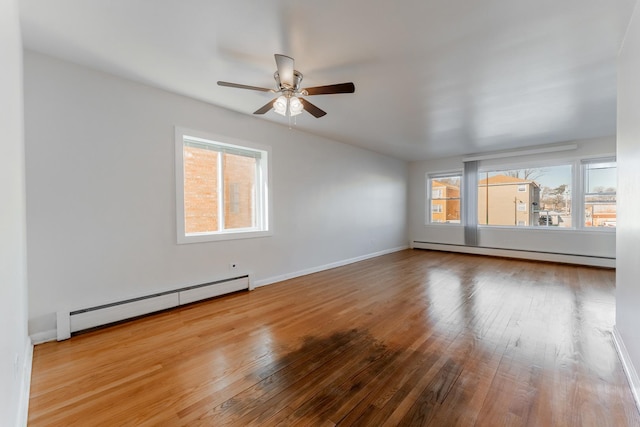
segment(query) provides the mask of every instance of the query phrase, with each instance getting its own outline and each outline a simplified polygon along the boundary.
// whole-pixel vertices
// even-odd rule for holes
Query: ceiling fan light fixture
[[[279,96],[276,100],[273,105],[275,112],[283,116],[286,116],[287,112],[287,103],[288,105],[287,98],[284,96]]]
[[[304,109],[304,107],[302,103],[298,97],[294,96],[290,98],[289,103],[289,110],[290,116],[295,116],[301,114]]]

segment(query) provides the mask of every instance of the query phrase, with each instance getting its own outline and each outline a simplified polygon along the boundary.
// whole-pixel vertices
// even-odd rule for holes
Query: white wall
[[[589,262],[583,256],[607,258],[616,258],[616,233],[599,230],[593,231],[580,231],[565,229],[556,229],[555,230],[479,227],[478,242],[480,247],[539,252],[550,252],[564,254],[578,255],[581,257],[565,258],[566,262]],[[463,226],[425,225],[426,174],[453,171],[463,169],[463,157],[450,158],[410,163],[409,171],[409,240],[442,244],[457,245],[464,245]],[[615,154],[615,137],[588,140],[574,141],[579,147],[575,150],[558,152],[482,161],[482,166],[495,166],[501,162],[515,165],[541,161],[562,160],[571,161],[577,158],[588,158]],[[602,262],[606,265],[614,261],[592,261],[592,264]],[[498,255],[506,255],[503,253],[494,253]],[[482,253],[482,249],[474,252]]]
[[[640,225],[638,221],[640,208],[640,6],[638,2],[619,57],[617,146],[618,154],[618,216],[616,306],[616,330],[618,339],[623,348],[622,356],[635,391],[636,401],[640,407],[640,384],[637,373],[640,366]]]
[[[303,133],[283,125],[275,124],[30,52],[25,52],[25,95],[27,206],[29,273],[30,333],[48,335],[55,327],[54,312],[64,308],[80,308],[208,281],[229,275],[229,262],[237,262],[242,270],[253,272],[257,285],[355,259],[406,247],[407,163],[368,151]],[[271,193],[274,202],[273,237],[180,245],[176,245],[174,169],[174,125],[261,143],[272,146],[272,174]]]
[[[26,233],[24,167],[23,109],[22,80],[22,53],[17,0],[0,0],[0,77],[0,261],[0,344],[0,426],[23,425],[26,412],[30,358],[30,343],[27,333]]]

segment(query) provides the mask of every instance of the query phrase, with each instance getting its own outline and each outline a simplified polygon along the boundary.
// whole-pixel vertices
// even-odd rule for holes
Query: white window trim
[[[463,225],[463,188],[464,182],[463,178],[464,170],[454,170],[450,171],[427,173],[425,176],[426,196],[424,225],[435,225],[439,227],[443,226],[462,227]],[[440,222],[435,222],[431,220],[432,214],[432,206],[433,200],[444,200],[441,198],[433,199],[433,192],[431,183],[431,179],[446,178],[453,176],[458,176],[461,178],[460,185],[460,195],[458,199],[460,202],[460,223]]]
[[[588,227],[584,225],[586,221],[586,214],[584,210],[586,191],[585,185],[586,181],[587,164],[614,162],[617,169],[617,159],[615,155],[610,155],[608,156],[593,156],[583,158],[578,161],[577,172],[579,179],[579,186],[577,187],[578,195],[576,202],[576,206],[572,206],[572,208],[577,207],[575,210],[576,211],[581,230],[590,231],[601,233],[615,233],[616,227]],[[616,204],[617,202],[617,190],[616,192]]]
[[[271,147],[264,145],[225,136],[175,126],[175,167],[176,209],[176,227],[177,243],[182,244],[264,237],[273,235],[272,224],[272,203],[269,191],[271,190],[271,178],[270,171]],[[261,176],[256,176],[256,184],[261,195],[257,199],[256,213],[258,213],[259,231],[254,228],[228,230],[203,233],[185,233],[184,184],[184,151],[183,146],[185,136],[217,142],[215,144],[245,147],[249,149],[262,151],[261,165],[258,172]],[[259,205],[262,203],[266,204],[266,206]]]
[[[512,228],[538,230],[547,230],[555,232],[560,232],[568,230],[584,230],[585,227],[575,226],[579,223],[577,218],[579,214],[576,208],[576,201],[573,196],[581,183],[580,172],[580,165],[581,159],[569,158],[560,159],[510,162],[506,163],[497,162],[493,162],[489,165],[481,165],[478,169],[479,176],[484,173],[524,169],[543,169],[546,167],[555,167],[569,165],[571,166],[571,176],[572,182],[570,188],[572,193],[571,208],[571,215],[572,227],[542,227],[534,225],[523,226],[507,225],[495,225],[479,224],[478,227],[490,229],[497,228]]]
[[[557,232],[573,231],[603,233],[615,233],[616,227],[584,227],[585,215],[582,208],[584,205],[584,197],[585,165],[589,163],[606,162],[617,162],[615,154],[589,155],[577,157],[530,161],[502,162],[498,160],[479,165],[478,174],[489,172],[505,170],[542,168],[566,165],[572,165],[571,204],[571,213],[572,227],[546,227],[528,226],[524,227],[508,226],[500,226],[479,224],[478,228],[523,228],[535,230]],[[428,174],[429,177],[436,174]]]

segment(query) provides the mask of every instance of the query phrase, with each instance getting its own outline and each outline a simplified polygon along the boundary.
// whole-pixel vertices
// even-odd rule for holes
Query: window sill
[[[547,226],[502,226],[482,225],[478,225],[478,229],[486,230],[490,230],[494,229],[499,230],[514,230],[533,231],[570,232],[593,233],[615,233],[616,227],[599,227],[583,228],[569,227]]]
[[[580,228],[549,226],[496,226],[478,225],[478,230],[493,230],[516,231],[543,232],[549,231],[553,233],[560,233],[567,232],[576,233],[615,234],[616,228],[614,227],[602,227]],[[445,229],[448,228],[454,229],[463,228],[463,224],[453,223],[426,223],[423,227],[429,227]]]
[[[240,231],[216,233],[196,233],[182,236],[178,236],[177,244],[183,244],[209,242],[254,238],[268,237],[273,235],[273,231],[268,230],[266,231]]]

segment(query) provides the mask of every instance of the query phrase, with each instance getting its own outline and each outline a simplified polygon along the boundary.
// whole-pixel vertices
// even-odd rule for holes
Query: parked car
[[[544,226],[553,226],[553,217],[550,215],[540,215],[539,220],[539,225]]]

